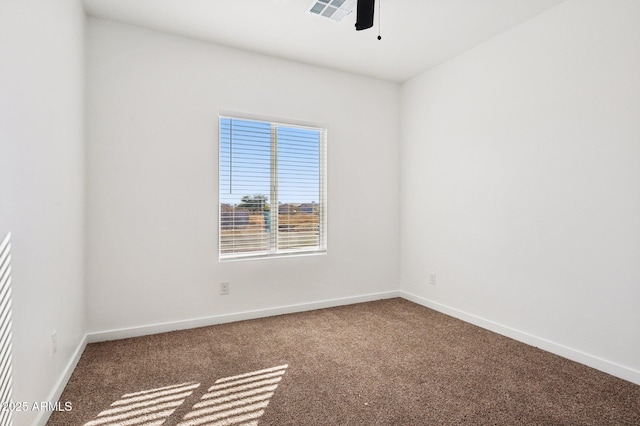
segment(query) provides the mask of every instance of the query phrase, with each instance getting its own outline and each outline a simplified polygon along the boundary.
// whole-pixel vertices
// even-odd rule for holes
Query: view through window
[[[219,253],[221,259],[283,255],[306,253],[320,253],[326,251],[326,194],[325,147],[326,133],[325,129],[291,124],[221,116],[219,120],[219,160],[220,238]]]

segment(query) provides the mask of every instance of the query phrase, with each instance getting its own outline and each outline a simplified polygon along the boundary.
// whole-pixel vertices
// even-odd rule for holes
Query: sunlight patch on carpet
[[[288,364],[218,379],[184,417],[177,426],[258,426],[258,420],[262,415],[284,374]],[[185,383],[124,394],[107,409],[99,413],[94,420],[87,422],[84,426],[161,426],[187,398],[199,387],[201,383],[189,382]]]
[[[162,424],[193,392],[201,384],[190,382],[181,384],[124,394],[120,399],[112,403],[110,408],[99,413],[94,420],[87,422],[83,426],[123,426],[134,425],[157,426]]]
[[[207,393],[203,395],[200,401],[193,406],[192,410],[183,417],[183,421],[177,426],[221,426],[258,425],[258,419],[262,416],[286,370],[288,365],[279,366],[234,376],[219,379],[209,388]]]

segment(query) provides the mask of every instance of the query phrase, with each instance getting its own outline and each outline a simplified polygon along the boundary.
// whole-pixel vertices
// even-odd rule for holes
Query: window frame
[[[218,262],[228,262],[246,260],[322,255],[327,253],[328,228],[327,219],[327,151],[328,129],[326,125],[295,120],[277,118],[225,111],[219,111],[218,118],[218,186]],[[270,125],[271,130],[270,143],[271,148],[270,159],[271,164],[270,177],[270,186],[271,190],[269,195],[270,213],[276,209],[277,213],[269,215],[270,242],[268,250],[228,253],[223,253],[222,237],[223,233],[223,204],[221,195],[223,182],[222,169],[222,149],[223,145],[222,136],[222,119],[251,121]],[[280,187],[277,182],[278,174],[278,127],[308,130],[319,132],[318,163],[319,173],[318,198],[318,245],[307,248],[282,249],[278,248],[279,232],[279,202],[278,195]]]

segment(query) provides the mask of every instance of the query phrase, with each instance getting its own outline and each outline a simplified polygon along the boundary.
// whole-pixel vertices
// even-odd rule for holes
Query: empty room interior
[[[0,269],[10,310],[8,354],[1,363],[9,391],[2,402],[16,425],[73,424],[71,416],[91,411],[79,424],[122,424],[98,421],[115,399],[91,407],[62,397],[86,356],[119,357],[134,339],[163,339],[174,330],[184,346],[179,358],[193,369],[207,358],[208,376],[188,390],[199,398],[225,378],[260,372],[281,380],[253,424],[411,424],[420,424],[420,413],[395,413],[382,399],[351,394],[349,379],[360,381],[360,370],[340,371],[340,366],[379,352],[358,346],[361,336],[397,335],[396,366],[381,364],[368,389],[379,389],[375,377],[384,376],[396,408],[407,402],[403,370],[434,348],[456,347],[457,363],[483,356],[456,339],[457,332],[519,351],[526,347],[561,364],[570,382],[573,369],[584,369],[627,390],[617,397],[637,395],[640,382],[640,2],[633,0],[391,0],[365,1],[259,0],[3,0],[0,4],[0,237],[8,266]],[[210,325],[215,355],[226,359],[225,347],[242,353],[243,366],[202,356],[188,334]],[[152,424],[246,424],[192,419],[186,402]],[[346,402],[362,397],[352,417],[343,417],[340,400],[308,376],[319,369]],[[445,386],[432,402],[441,399],[441,424],[463,424],[459,409],[447,409]],[[190,382],[171,381],[159,371],[153,385],[130,386],[116,396]],[[486,424],[510,423],[486,401]],[[331,422],[321,417],[306,405],[316,397]],[[626,407],[623,419],[640,419],[637,402]],[[285,398],[304,373],[311,384]],[[569,425],[571,400],[555,409]],[[293,347],[325,349],[311,359]],[[552,375],[542,362],[529,379]],[[243,351],[230,344],[250,332]],[[422,387],[412,407],[426,407]],[[315,318],[325,329],[305,332]],[[270,344],[258,323],[275,333]],[[255,171],[262,180],[242,185]],[[316,364],[326,358],[337,371]],[[151,340],[159,352],[169,343]],[[290,195],[295,187],[308,195]]]

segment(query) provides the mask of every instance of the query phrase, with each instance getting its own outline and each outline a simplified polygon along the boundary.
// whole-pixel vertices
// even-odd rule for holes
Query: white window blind
[[[219,117],[219,167],[220,231],[219,254],[221,260],[245,257],[258,257],[307,253],[321,253],[326,251],[326,181],[325,158],[326,133],[324,129],[284,123],[223,116]]]
[[[11,293],[11,234],[8,234],[0,244],[0,402],[6,409],[0,410],[0,425],[12,425],[12,358],[12,311],[11,302],[12,298]]]

